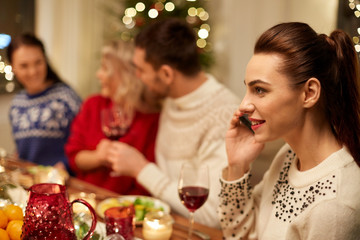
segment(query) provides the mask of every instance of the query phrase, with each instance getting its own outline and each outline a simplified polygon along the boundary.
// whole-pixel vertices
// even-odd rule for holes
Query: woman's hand
[[[111,141],[107,139],[102,139],[97,145],[95,150],[83,150],[77,153],[75,157],[75,161],[78,168],[83,171],[90,171],[103,166],[107,167],[111,167],[110,166],[108,159],[108,150],[111,144]]]
[[[96,147],[95,154],[97,160],[100,166],[104,166],[111,167],[111,165],[108,159],[109,152],[108,154],[109,149],[111,146],[111,141],[107,139],[102,139],[98,144]]]
[[[264,147],[264,143],[257,143],[254,137],[254,133],[243,124],[239,119],[243,114],[238,109],[234,114],[232,119],[228,130],[226,136],[226,148],[228,159],[228,174],[226,178],[228,180],[233,180],[237,179],[241,177],[250,170],[250,165],[257,157],[260,153]]]
[[[138,174],[148,162],[141,152],[140,152],[135,148],[125,143],[113,141],[108,151],[108,159],[110,164],[113,171],[113,175],[124,175],[131,176],[136,178]]]

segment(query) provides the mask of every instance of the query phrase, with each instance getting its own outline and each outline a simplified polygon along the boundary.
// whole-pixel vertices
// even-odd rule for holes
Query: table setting
[[[23,213],[22,239],[52,239],[56,237],[60,239],[81,239],[104,240],[108,239],[141,240],[222,239],[221,230],[208,227],[171,212],[170,206],[159,199],[147,196],[127,195],[120,195],[114,192],[99,187],[62,173],[57,169],[37,165],[18,159],[14,156],[1,156],[0,163],[0,210],[9,205],[14,205],[20,207]],[[192,213],[206,201],[206,196],[202,196],[199,204],[199,198],[195,201],[197,205],[185,205]],[[186,195],[179,193],[183,202],[192,203],[185,199]],[[184,191],[186,184],[178,187]]]

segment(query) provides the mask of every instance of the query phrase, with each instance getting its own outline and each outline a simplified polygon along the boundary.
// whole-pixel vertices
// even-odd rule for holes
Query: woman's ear
[[[303,90],[303,94],[304,98],[303,101],[304,107],[309,108],[313,107],[319,100],[321,92],[321,86],[320,81],[316,78],[310,78],[305,84]]]
[[[174,69],[170,66],[165,64],[163,65],[162,65],[158,71],[158,76],[160,77],[161,81],[167,85],[171,85],[175,76],[175,74]]]

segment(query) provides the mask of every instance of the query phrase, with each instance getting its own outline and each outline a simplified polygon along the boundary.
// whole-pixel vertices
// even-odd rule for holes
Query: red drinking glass
[[[131,205],[132,206],[114,207],[110,208],[105,211],[104,216],[105,214],[106,234],[108,235],[112,234],[117,233],[121,235],[126,239],[124,240],[132,240],[134,237],[134,219],[135,211],[133,206]]]
[[[48,183],[41,184],[36,184],[29,188],[30,193],[29,198],[25,212],[24,222],[22,230],[22,240],[36,240],[40,239],[45,240],[49,239],[76,240],[75,230],[72,217],[72,205],[77,202],[86,205],[90,211],[92,216],[92,224],[88,233],[84,238],[84,240],[90,239],[95,229],[97,220],[95,212],[91,205],[84,200],[79,199],[69,202],[65,186],[63,185]]]

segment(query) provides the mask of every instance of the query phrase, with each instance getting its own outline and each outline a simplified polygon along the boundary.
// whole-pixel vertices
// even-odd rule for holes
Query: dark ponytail
[[[350,152],[360,167],[360,94],[359,83],[360,79],[359,74],[359,64],[352,40],[344,31],[337,30],[332,32],[327,41],[335,50],[336,54],[335,79],[337,87],[334,92],[335,95],[330,95],[330,91],[324,91],[328,96],[326,97],[329,105],[328,110],[336,136],[340,142],[347,146]]]
[[[255,46],[254,53],[276,53],[282,56],[284,60],[280,71],[284,74],[288,76],[295,86],[307,79],[314,77],[320,81],[321,85],[321,94],[319,104],[319,109],[324,112],[332,128],[334,135],[339,142],[347,147],[356,162],[360,167],[360,107],[359,64],[354,46],[350,37],[343,30],[335,30],[329,37],[324,34],[318,35],[311,27],[304,23],[296,22],[278,24],[271,28],[261,35]]]

